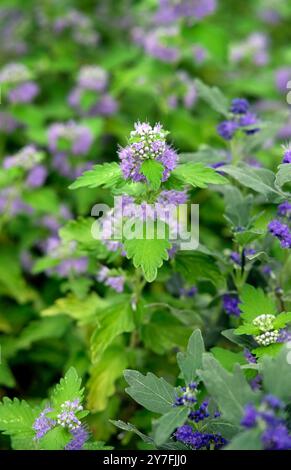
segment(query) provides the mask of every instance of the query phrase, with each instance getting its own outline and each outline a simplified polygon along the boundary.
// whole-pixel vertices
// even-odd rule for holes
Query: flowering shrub
[[[231,449],[290,450],[291,316],[290,276],[291,264],[291,188],[290,99],[291,67],[287,41],[291,12],[288,0],[251,2],[246,10],[243,0],[230,4],[224,0],[86,1],[53,2],[46,0],[24,6],[20,0],[0,7],[0,35],[3,52],[0,63],[1,108],[0,123],[0,449],[71,450],[118,449],[226,450]],[[231,20],[239,16],[241,23]]]

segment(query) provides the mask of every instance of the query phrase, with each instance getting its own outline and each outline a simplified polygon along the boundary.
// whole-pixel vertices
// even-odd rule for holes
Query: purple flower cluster
[[[124,276],[120,275],[114,275],[107,266],[102,266],[97,276],[97,280],[100,282],[103,282],[106,286],[110,287],[119,293],[123,292],[124,288],[125,279]]]
[[[179,292],[182,297],[190,297],[190,298],[194,296],[198,291],[197,287],[196,286],[192,286],[187,288],[185,287],[183,287],[179,289]]]
[[[174,91],[168,98],[168,104],[170,108],[176,108],[181,100],[183,106],[187,109],[191,109],[195,104],[197,100],[197,92],[196,87],[194,82],[188,74],[184,70],[177,73],[175,78],[173,87]]]
[[[181,405],[191,406],[195,403],[197,402],[196,394],[197,392],[197,383],[195,382],[191,382],[185,387],[179,387],[181,388],[177,390],[177,395],[175,399],[174,406],[183,406]]]
[[[69,104],[83,114],[93,116],[99,115],[106,116],[114,114],[117,110],[118,106],[114,98],[109,95],[106,91],[108,80],[108,75],[106,71],[100,67],[96,66],[84,66],[80,69],[77,81],[77,85],[71,92],[68,98]],[[86,95],[89,99],[88,105],[85,101]]]
[[[88,267],[88,258],[84,256],[80,257],[75,256],[76,245],[75,242],[72,242],[66,246],[63,246],[60,240],[57,235],[53,235],[46,239],[44,246],[42,248],[46,255],[50,256],[58,261],[58,264],[52,268],[47,269],[46,272],[49,275],[56,274],[61,277],[67,277],[72,274],[86,274]]]
[[[3,164],[3,168],[8,169],[13,167],[17,167],[22,168],[28,170],[34,167],[40,160],[40,155],[34,145],[28,145],[22,148],[22,149],[12,156],[8,156],[4,158]]]
[[[291,217],[291,203],[287,201],[286,201],[282,203],[278,206],[278,208],[277,212],[278,216],[289,218]]]
[[[176,28],[169,28],[165,29],[163,28],[153,29],[147,32],[140,28],[134,28],[132,33],[132,37],[135,43],[141,46],[147,54],[160,60],[167,63],[174,63],[178,61],[180,54],[178,48],[171,46],[165,44],[165,39],[176,34],[177,33]]]
[[[284,151],[284,153],[282,163],[285,164],[291,163],[291,146],[289,145],[285,147],[283,147]]]
[[[76,428],[71,430],[71,435],[72,433],[73,439],[65,446],[65,450],[82,450],[84,445],[87,441],[89,438],[89,434],[87,430],[84,426],[80,426]]]
[[[276,85],[279,91],[283,93],[286,93],[287,89],[287,85],[290,80],[291,82],[291,68],[289,67],[283,67],[277,70],[275,75]]]
[[[187,418],[196,423],[202,421],[210,416],[208,409],[209,402],[210,401],[206,400],[202,402],[198,409],[190,412]]]
[[[169,177],[172,170],[174,170],[178,162],[178,156],[174,149],[167,145],[166,140],[167,132],[165,132],[160,124],[156,124],[152,127],[149,123],[135,123],[135,130],[130,133],[129,145],[124,148],[120,148],[118,154],[121,161],[121,168],[125,179],[130,179],[135,182],[144,182],[147,180],[140,171],[141,165],[145,160],[152,159],[156,160],[162,164],[164,168],[162,177],[162,181],[166,181]]]
[[[258,132],[259,128],[257,127],[258,121],[256,115],[249,111],[250,106],[247,100],[242,98],[234,98],[231,103],[230,110],[231,116],[229,120],[222,121],[217,127],[217,131],[220,136],[224,139],[228,141],[232,139],[237,130],[241,129],[248,135]]]
[[[53,167],[62,175],[66,177],[73,178],[77,177],[84,171],[91,168],[92,164],[91,162],[81,163],[76,162],[75,158],[69,158],[69,156],[75,157],[84,155],[89,151],[93,141],[93,135],[88,127],[80,125],[70,120],[68,123],[58,123],[52,124],[48,130],[49,149],[53,154]]]
[[[206,16],[211,15],[215,11],[216,7],[216,0],[182,0],[178,2],[171,0],[160,0],[158,10],[155,16],[155,21],[159,24],[170,24],[184,18],[189,21],[194,20],[200,20]]]
[[[235,295],[225,294],[223,297],[223,308],[228,315],[239,316],[240,316],[241,312],[239,308],[239,305],[240,301],[237,295]]]
[[[261,440],[265,450],[291,450],[291,436],[284,420],[281,415],[286,405],[277,397],[272,395],[265,395],[263,398],[258,408],[251,404],[246,405],[243,418],[242,417],[241,425],[248,429],[258,427],[262,430]]]
[[[83,410],[83,406],[80,403],[80,399],[77,399],[73,401],[69,401],[64,402],[61,406],[61,411],[57,416],[57,421],[56,419],[57,424],[63,427],[68,428],[71,430],[75,430],[81,426],[81,421],[77,418],[76,413],[77,413]]]
[[[83,410],[83,407],[80,403],[79,397],[75,400],[71,401],[67,401],[61,405],[61,410],[57,415],[56,420],[52,419],[46,415],[54,410],[49,407],[45,408],[35,420],[33,425],[33,429],[36,433],[34,439],[35,441],[39,440],[49,431],[53,428],[58,425],[69,430],[72,438],[65,447],[65,450],[81,450],[86,442],[89,438],[89,433],[75,414]]]
[[[58,34],[68,31],[70,31],[75,42],[81,45],[86,46],[95,46],[98,42],[99,36],[94,29],[94,26],[90,17],[86,15],[75,9],[72,9],[67,11],[65,15],[58,17],[54,24],[54,31]]]
[[[8,187],[10,188],[5,188],[0,191],[0,213],[8,213],[12,216],[21,214],[25,214],[29,215],[33,213],[33,208],[24,202],[23,202],[21,198],[18,190],[14,187]]]
[[[203,433],[198,431],[194,431],[191,425],[186,425],[178,427],[174,434],[175,438],[179,441],[187,445],[196,450],[205,449],[210,450],[208,449],[213,449],[217,450],[221,448],[227,444],[227,441],[219,434]]]
[[[245,60],[252,61],[253,64],[259,67],[265,66],[269,60],[268,45],[269,47],[269,40],[265,33],[258,32],[254,32],[246,38],[241,43],[235,44],[231,47],[230,54],[230,60],[235,63],[237,63]]]
[[[290,249],[291,247],[291,233],[290,229],[288,225],[283,223],[279,220],[278,219],[274,219],[269,223],[268,228],[268,229],[272,236],[273,236],[279,239],[282,248],[286,249]]]
[[[28,103],[32,102],[35,97],[39,94],[39,89],[38,85],[34,82],[30,80],[30,73],[28,69],[22,64],[14,63],[10,63],[3,68],[0,73],[0,84],[6,84],[8,87],[8,91],[7,98],[10,103]]]
[[[56,421],[46,416],[48,412],[52,412],[52,408],[48,408],[50,407],[44,409],[36,419],[33,425],[33,428],[35,432],[36,430],[35,440],[41,439],[50,429],[55,426],[56,422]]]

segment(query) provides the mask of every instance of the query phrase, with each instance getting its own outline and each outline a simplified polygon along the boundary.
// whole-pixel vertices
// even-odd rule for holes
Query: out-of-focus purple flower
[[[277,213],[279,216],[284,217],[290,218],[291,216],[291,203],[290,203],[287,201],[285,201],[278,206]]]
[[[241,264],[241,257],[240,253],[232,251],[230,254],[230,259],[236,264],[240,266]]]
[[[169,36],[177,35],[177,30],[169,28],[153,30],[146,32],[139,28],[135,28],[132,33],[133,40],[138,44],[142,46],[147,54],[156,58],[164,62],[170,63],[174,63],[178,61],[180,54],[179,50],[175,47],[166,45],[162,42]]]
[[[168,179],[172,170],[174,170],[178,161],[178,156],[174,150],[166,144],[166,138],[167,132],[165,132],[160,124],[156,124],[152,127],[149,123],[138,123],[135,124],[135,130],[131,132],[128,146],[120,149],[118,153],[121,161],[121,168],[125,179],[131,179],[136,182],[141,181],[145,182],[147,180],[141,172],[140,174],[140,169],[143,162],[148,159],[154,159],[163,164],[164,169],[162,178],[162,182]]]
[[[34,422],[33,427],[34,431],[36,431],[35,440],[41,439],[50,429],[55,426],[56,422],[52,419],[46,416],[48,412],[52,412],[52,408],[48,408],[50,407],[44,409],[36,419]]]
[[[269,47],[269,40],[267,35],[263,33],[259,32],[255,32],[245,38],[243,42],[233,45],[230,50],[230,60],[233,62],[239,62],[243,60],[250,60],[256,65],[260,67],[266,65],[269,60],[268,45]]]
[[[236,98],[232,100],[231,104],[230,111],[235,114],[246,114],[248,111],[250,106],[248,101],[246,99],[242,98]]]
[[[267,428],[265,432],[263,433],[262,438],[263,443],[266,450],[291,450],[291,435],[290,435],[287,427],[283,424],[279,424],[276,426]]]
[[[78,84],[81,88],[85,89],[99,92],[104,91],[107,85],[108,79],[108,75],[106,71],[102,68],[98,66],[83,66],[79,72],[78,77]]]
[[[40,160],[40,155],[35,146],[31,145],[27,145],[21,149],[15,154],[12,156],[8,156],[4,158],[3,164],[3,168],[8,169],[14,167],[19,167],[28,170],[33,168]]]
[[[73,439],[65,446],[65,450],[82,450],[84,445],[89,438],[89,434],[85,427],[84,426],[80,426],[75,429],[72,429],[71,432]]]
[[[252,428],[256,426],[258,417],[259,417],[259,414],[257,410],[254,405],[250,404],[249,404],[245,406],[244,415],[241,421],[241,425],[247,428]]]
[[[287,224],[283,224],[280,220],[274,219],[269,223],[268,228],[269,232],[275,237],[279,239],[281,244],[282,248],[290,249],[291,247],[291,232]]]
[[[181,0],[178,2],[174,2],[171,0],[160,0],[158,10],[155,15],[155,19],[156,23],[161,24],[170,24],[182,18],[184,18],[190,21],[196,20],[200,20],[206,16],[210,15],[215,11],[216,7],[216,0]]]
[[[278,339],[277,340],[278,343],[285,343],[291,341],[291,332],[284,328],[280,330]]]
[[[43,185],[46,179],[48,173],[46,167],[42,165],[37,165],[30,170],[26,179],[26,185],[32,188],[39,187]]]
[[[82,155],[86,154],[89,150],[92,144],[93,140],[93,136],[90,130],[86,126],[80,125],[72,121],[67,122],[69,123],[57,123],[53,124],[49,127],[48,132],[49,147],[52,152],[64,152],[68,151],[74,155]],[[62,145],[64,142],[64,148]]]
[[[255,168],[262,168],[262,163],[257,160],[256,158],[252,157],[248,157],[246,160],[247,164]]]
[[[248,112],[239,119],[239,123],[241,127],[252,127],[250,128],[245,130],[245,133],[249,135],[252,134],[253,134],[259,131],[259,128],[257,127],[258,123],[258,120],[256,115],[252,113]]]
[[[18,128],[21,127],[21,124],[17,122],[14,118],[7,113],[5,112],[0,112],[0,131],[6,133],[6,134],[10,134]]]
[[[31,215],[34,210],[32,207],[25,203],[21,200],[18,193],[16,189],[12,187],[8,188],[5,188],[0,191],[0,213],[8,212],[12,216],[16,215],[23,214]]]
[[[29,272],[30,272],[33,266],[33,259],[31,253],[27,250],[22,250],[20,254],[20,263],[24,271]]]
[[[287,164],[287,163],[291,163],[291,146],[287,145],[289,146],[283,147],[284,151],[284,153],[282,163]]]
[[[99,39],[99,36],[94,29],[92,21],[90,17],[75,9],[67,10],[65,15],[58,17],[53,26],[56,33],[59,34],[67,30],[71,30],[72,36],[75,41],[80,44],[86,46],[93,46],[97,44]]]
[[[71,258],[62,260],[59,265],[58,265],[54,268],[57,274],[62,277],[66,277],[70,275],[72,273],[83,274],[87,272],[88,266],[88,258],[86,257],[81,257],[77,258]]]
[[[157,201],[159,204],[166,205],[170,204],[177,205],[184,204],[187,202],[188,198],[187,192],[185,191],[167,190],[163,190],[158,197]]]
[[[30,82],[21,83],[16,87],[9,90],[8,95],[8,101],[11,103],[28,103],[32,102],[35,97],[39,94],[39,89],[38,85],[34,82],[30,81]]]
[[[283,67],[277,70],[275,75],[276,85],[279,91],[283,93],[286,93],[287,89],[287,84],[290,80],[291,82],[291,68],[289,67]]]
[[[0,84],[18,84],[22,82],[24,82],[30,79],[30,73],[26,66],[24,64],[18,63],[9,63],[4,66],[0,71]]]
[[[201,64],[206,60],[208,56],[208,52],[203,46],[199,45],[194,45],[192,50],[193,52],[194,59],[197,64]]]
[[[223,297],[223,307],[225,311],[228,315],[239,316],[240,316],[241,312],[238,305],[239,305],[240,302],[238,296],[234,295],[226,294]]]
[[[195,296],[198,291],[197,287],[196,286],[192,286],[188,288],[182,287],[179,291],[181,296],[186,297],[191,297]]]
[[[124,289],[125,277],[121,275],[113,275],[113,274],[109,269],[109,268],[105,266],[101,266],[101,267],[97,275],[97,279],[99,282],[103,282],[106,286],[110,287],[119,293],[123,292]]]
[[[239,127],[238,123],[234,121],[226,120],[224,121],[222,121],[217,127],[217,131],[220,136],[224,139],[228,141],[232,139],[236,131]]]
[[[281,19],[280,13],[276,10],[271,8],[267,8],[263,7],[263,9],[259,11],[258,15],[264,22],[271,25],[275,25],[279,23]]]

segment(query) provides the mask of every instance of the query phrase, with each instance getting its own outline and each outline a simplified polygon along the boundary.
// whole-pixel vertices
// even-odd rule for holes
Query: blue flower
[[[249,109],[249,103],[246,99],[242,98],[236,98],[232,100],[230,111],[235,114],[246,114]]]

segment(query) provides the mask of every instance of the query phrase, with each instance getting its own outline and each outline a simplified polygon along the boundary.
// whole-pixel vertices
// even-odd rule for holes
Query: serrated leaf
[[[65,242],[75,241],[83,247],[90,249],[94,249],[98,245],[99,241],[93,238],[91,231],[94,220],[93,218],[79,218],[76,220],[71,220],[63,227],[59,230],[59,234],[62,240]]]
[[[267,346],[262,346],[252,349],[252,354],[253,354],[258,358],[260,358],[266,356],[274,357],[278,355],[279,352],[282,348],[283,347],[283,343],[274,343]]]
[[[0,404],[0,430],[6,435],[8,435],[15,439],[16,448],[26,450],[23,446],[26,442],[30,442],[33,448],[33,439],[34,435],[33,424],[39,413],[39,409],[30,407],[25,401],[20,401],[15,397],[13,401],[6,397],[3,400]]]
[[[133,260],[133,264],[135,268],[141,267],[146,280],[149,282],[153,282],[157,275],[158,270],[162,265],[164,260],[168,260],[168,250],[171,246],[170,242],[166,239],[153,238],[153,239],[142,238],[140,239],[129,239],[125,240],[124,245],[127,257]]]
[[[115,302],[102,311],[102,318],[99,324],[93,333],[91,339],[91,351],[93,363],[99,361],[106,348],[111,344],[116,337],[123,333],[132,331],[134,327],[133,314],[130,303],[130,297],[126,295],[119,297],[116,302]]]
[[[260,329],[254,325],[253,325],[249,323],[239,326],[236,330],[235,328],[234,334],[238,335],[242,335],[246,334],[247,335],[256,335],[260,334]]]
[[[196,251],[194,252],[182,251],[175,256],[174,262],[175,270],[179,272],[187,282],[192,283],[192,284],[199,280],[208,280],[216,286],[220,287],[224,287],[225,283],[225,279],[220,270],[216,264],[215,260],[212,256]]]
[[[103,310],[107,305],[107,302],[103,299],[98,296],[95,292],[91,292],[86,298],[80,299],[74,295],[75,294],[70,293],[65,297],[57,299],[53,305],[41,311],[42,316],[53,316],[57,315],[64,314],[68,315],[83,324],[96,320],[96,314],[99,308]]]
[[[215,171],[215,170],[200,163],[193,163],[189,162],[182,164],[178,165],[172,173],[173,176],[181,180],[184,184],[188,184],[194,187],[205,188],[210,184],[224,184],[228,181],[224,177]]]
[[[56,385],[51,395],[51,400],[54,410],[58,411],[63,403],[66,401],[73,401],[79,398],[82,402],[84,388],[83,390],[81,387],[81,379],[78,375],[75,369],[72,366],[67,372],[63,378],[61,378],[59,384]]]
[[[109,397],[113,395],[115,391],[115,381],[122,375],[123,371],[127,366],[128,361],[126,351],[121,346],[110,346],[104,353],[100,361],[96,364],[92,366],[90,373],[90,378],[87,384],[88,391],[87,396],[87,407],[93,412],[101,411],[106,409]]]
[[[274,329],[278,329],[283,328],[287,324],[291,322],[291,312],[281,312],[276,318],[273,325],[274,325]]]
[[[228,108],[228,100],[217,87],[212,87],[208,86],[201,81],[197,79],[195,81],[195,85],[199,96],[204,100],[216,111],[224,116],[228,116],[229,113]]]
[[[267,296],[262,289],[258,288],[258,289],[250,285],[246,284],[243,288],[240,295],[240,299],[241,303],[239,305],[240,310],[242,311],[241,318],[250,323],[258,316],[262,314],[269,314],[276,315],[277,311],[276,305],[275,301]]]
[[[163,165],[159,162],[155,160],[148,159],[143,162],[140,168],[140,171],[146,178],[153,190],[158,190],[161,184],[162,177],[164,169]]]
[[[77,189],[83,187],[95,188],[101,186],[110,187],[115,185],[121,178],[121,170],[119,165],[115,161],[110,163],[105,163],[102,165],[95,165],[92,169],[85,172],[71,185],[70,184],[69,189]]]
[[[157,446],[161,446],[170,436],[175,429],[180,426],[184,424],[186,420],[189,413],[188,409],[184,407],[174,407],[174,408],[157,420],[156,423],[157,426],[154,433],[154,440]]]
[[[201,331],[197,329],[192,334],[189,339],[186,353],[179,352],[177,355],[177,361],[185,381],[187,384],[193,381],[197,375],[197,369],[202,368],[202,356],[205,351],[204,343],[202,338]]]
[[[229,422],[235,424],[239,423],[243,416],[245,404],[252,402],[256,399],[256,395],[251,389],[241,369],[237,363],[233,373],[230,373],[223,368],[215,358],[208,354],[204,354],[203,359],[203,369],[199,371],[199,376],[203,381],[208,391],[213,399],[217,404],[223,418]]]
[[[150,372],[145,376],[139,372],[134,370],[126,370],[124,373],[124,377],[129,386],[126,391],[135,401],[150,411],[162,414],[162,413],[166,413],[172,409],[175,398],[175,389],[167,382],[163,378],[159,378]]]

